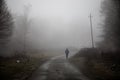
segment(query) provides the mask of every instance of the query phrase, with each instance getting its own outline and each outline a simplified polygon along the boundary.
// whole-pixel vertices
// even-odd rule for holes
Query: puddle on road
[[[41,68],[47,70],[49,67],[50,61],[48,61],[48,62],[42,65]]]

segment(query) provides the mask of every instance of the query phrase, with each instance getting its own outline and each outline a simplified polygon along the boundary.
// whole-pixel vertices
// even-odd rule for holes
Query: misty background
[[[103,17],[101,17],[100,12],[101,8],[101,4],[102,0],[6,0],[9,10],[14,18],[14,27],[13,34],[10,45],[11,47],[8,49],[13,50],[21,50],[25,48],[22,46],[25,46],[27,50],[28,48],[29,50],[33,49],[37,50],[48,49],[58,49],[73,48],[78,49],[86,47],[91,47],[91,40],[90,23],[89,19],[90,20],[89,16],[91,12],[92,16],[93,28],[94,39],[94,43],[96,43],[102,39],[98,36],[101,34],[101,27],[100,23],[102,22]]]
[[[5,80],[25,80],[29,78],[34,71],[38,70],[38,73],[35,72],[34,80],[37,78],[55,80],[53,79],[80,80],[84,80],[85,78],[84,76],[88,77],[89,80],[120,80],[120,0],[0,0],[0,79]],[[93,31],[93,37],[91,36]]]

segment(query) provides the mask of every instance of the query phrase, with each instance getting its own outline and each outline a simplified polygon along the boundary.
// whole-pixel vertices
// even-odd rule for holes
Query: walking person
[[[69,51],[66,47],[65,53],[66,55],[66,59],[68,59],[69,53]]]

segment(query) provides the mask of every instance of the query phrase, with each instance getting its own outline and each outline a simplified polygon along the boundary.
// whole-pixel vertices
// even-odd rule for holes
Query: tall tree
[[[103,32],[104,32],[103,36],[102,47],[104,46],[104,48],[113,49],[119,49],[120,47],[120,0],[104,0],[102,4],[102,11],[101,12],[104,17],[104,22],[102,26],[103,26]]]
[[[5,2],[5,0],[0,0],[0,51],[3,51],[4,48],[5,50],[4,46],[6,46],[6,45],[9,41],[10,37],[12,33],[13,24],[13,20],[11,15],[8,10],[7,6]],[[1,54],[3,52],[0,53]]]

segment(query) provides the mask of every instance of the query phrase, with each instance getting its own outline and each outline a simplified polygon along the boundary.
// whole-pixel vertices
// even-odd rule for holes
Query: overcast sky
[[[39,43],[45,47],[50,47],[52,46],[53,48],[57,46],[58,47],[79,47],[77,48],[85,47],[89,47],[91,46],[90,29],[89,17],[88,17],[90,14],[91,13],[93,17],[93,25],[94,37],[94,41],[96,42],[101,38],[97,37],[100,35],[100,25],[99,25],[101,21],[100,12],[101,0],[7,0],[8,6],[12,13],[20,15],[22,14],[24,9],[24,5],[31,5],[31,10],[30,17],[34,20],[33,23],[34,23],[33,32],[31,35],[36,39],[35,42],[38,43]],[[42,33],[42,39],[40,36]]]

